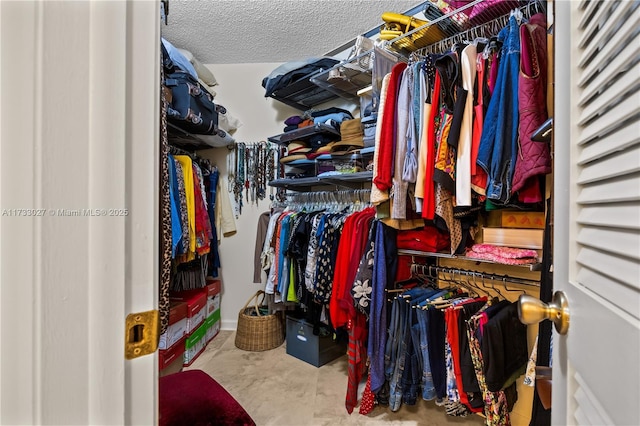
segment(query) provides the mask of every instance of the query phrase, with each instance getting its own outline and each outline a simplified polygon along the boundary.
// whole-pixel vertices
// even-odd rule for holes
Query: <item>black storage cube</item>
[[[305,320],[294,318],[288,315],[286,327],[286,348],[287,354],[291,355],[314,366],[319,367],[346,354],[348,346],[344,343],[338,343],[333,340],[332,336],[321,337],[313,334],[313,326]]]

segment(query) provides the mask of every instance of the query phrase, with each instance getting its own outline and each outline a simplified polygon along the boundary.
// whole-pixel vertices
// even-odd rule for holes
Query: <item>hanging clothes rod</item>
[[[186,155],[190,157],[194,157],[196,155],[193,153],[188,151],[177,147],[172,145],[169,145],[169,152],[175,155]]]
[[[303,193],[290,193],[286,195],[287,200],[287,204],[298,205],[370,205],[370,189],[355,189],[357,190],[331,191],[322,191]]]
[[[441,53],[447,51],[456,43],[479,38],[490,38],[496,36],[503,27],[507,26],[510,17],[513,10],[519,10],[525,19],[529,19],[537,13],[546,13],[545,5],[543,4],[544,0],[533,0],[527,4],[511,10],[507,10],[501,15],[490,21],[473,27],[415,51],[411,53],[410,59],[414,60],[418,60],[430,53]]]
[[[539,287],[540,285],[539,281],[512,277],[504,275],[490,274],[478,271],[469,270],[445,267],[429,265],[425,265],[413,263],[411,266],[411,273],[420,274],[428,276],[432,278],[438,278],[438,273],[443,273],[455,276],[456,275],[468,277],[475,279],[498,281],[505,283],[517,284],[526,286]]]

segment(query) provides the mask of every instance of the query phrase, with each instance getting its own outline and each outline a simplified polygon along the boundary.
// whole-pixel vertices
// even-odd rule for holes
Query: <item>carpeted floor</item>
[[[286,353],[286,343],[273,350],[262,352],[247,352],[236,348],[234,343],[235,335],[233,331],[221,331],[200,356],[188,369],[200,369],[206,372],[228,390],[253,418],[258,426],[355,425],[447,425],[451,424],[484,425],[484,419],[476,415],[460,418],[446,416],[443,407],[436,406],[434,402],[419,400],[415,406],[402,406],[398,412],[391,412],[387,407],[377,406],[367,417],[358,413],[358,406],[350,416],[347,412],[344,403],[347,386],[347,359],[346,355],[324,366],[317,368]]]

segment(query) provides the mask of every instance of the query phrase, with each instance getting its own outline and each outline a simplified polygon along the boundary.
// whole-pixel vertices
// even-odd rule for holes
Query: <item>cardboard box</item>
[[[218,294],[216,295],[208,298],[207,303],[207,318],[211,316],[217,311],[220,309],[221,300],[221,296]]]
[[[220,331],[221,319],[220,311],[218,308],[214,313],[205,320],[206,328],[207,326],[206,337],[206,341],[207,345]]]
[[[192,364],[195,359],[203,352],[206,346],[206,336],[207,324],[203,322],[203,324],[187,337],[185,343],[185,350],[183,358],[183,362],[184,366],[188,366]]]
[[[314,366],[318,367],[347,354],[347,346],[346,342],[340,344],[335,342],[332,336],[321,337],[313,334],[313,326],[304,320],[288,316],[287,319],[286,342],[286,348],[287,354],[291,355]]]
[[[183,364],[183,360],[185,349],[186,336],[183,336],[179,341],[166,350],[159,350],[159,364],[160,376],[176,373],[182,370]]]
[[[538,250],[542,249],[543,241],[543,236],[544,230],[540,229],[528,229],[506,228],[491,228],[485,227],[483,230],[483,243],[509,247],[535,249],[533,250]]]
[[[487,217],[487,226],[492,227],[516,228],[531,229],[545,229],[545,212],[519,211],[499,210],[489,211]]]
[[[159,345],[159,350],[165,350],[169,348],[181,339],[187,334],[187,318],[188,308],[187,303],[173,300],[170,303],[169,324],[167,330],[160,336]]]
[[[204,314],[205,319],[215,312],[215,310],[219,309],[220,304],[221,282],[219,279],[207,278],[207,285],[200,289],[189,290],[171,293],[171,297],[181,300],[186,300],[189,298],[199,294],[205,292],[207,296],[207,307],[205,315]]]
[[[203,323],[206,318],[207,308],[207,293],[206,289],[198,289],[189,291],[174,293],[171,294],[170,298],[175,301],[182,301],[186,303],[188,308],[187,315],[187,334],[191,333],[199,327]]]
[[[221,280],[210,277],[206,279],[207,285],[207,289],[209,296],[214,296],[221,293]]]

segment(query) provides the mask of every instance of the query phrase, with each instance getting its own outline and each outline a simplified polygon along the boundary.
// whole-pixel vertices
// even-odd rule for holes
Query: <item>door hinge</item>
[[[151,311],[129,314],[126,319],[125,338],[125,359],[131,359],[154,353],[157,350],[159,341],[159,317],[157,309]]]

